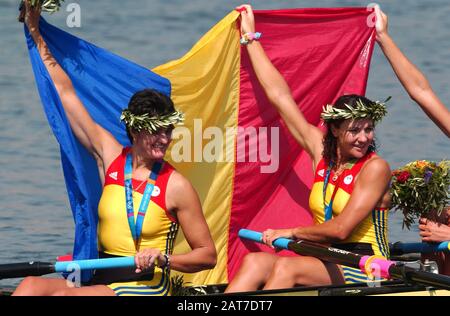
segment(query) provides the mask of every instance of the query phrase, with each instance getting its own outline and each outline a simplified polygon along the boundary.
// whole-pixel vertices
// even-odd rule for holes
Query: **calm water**
[[[0,225],[0,263],[34,260],[48,260],[72,250],[73,225],[59,159],[59,150],[42,111],[24,41],[22,25],[15,21],[18,0],[0,0]],[[64,22],[68,13],[62,12],[47,18],[50,22],[83,38],[149,68],[180,57],[213,25],[241,2],[219,0],[123,1],[120,8],[117,1],[99,0],[95,1],[79,0],[82,15],[81,28],[69,29]],[[396,79],[390,67],[377,47],[373,59],[367,95],[374,99],[383,99],[391,95],[390,114],[378,127],[377,135],[381,154],[394,168],[412,160],[421,159],[439,160],[450,157],[449,141],[409,99]],[[446,0],[430,0],[422,3],[411,0],[398,1],[378,1],[390,16],[390,30],[399,45],[407,54],[426,74],[440,98],[446,102],[450,99],[448,84],[450,72],[450,3]],[[273,1],[255,0],[257,10],[294,7],[327,7],[366,6],[366,1],[306,1]],[[394,213],[391,217],[390,240],[418,241],[416,226],[411,232],[402,231],[400,217]],[[0,286],[11,286],[17,284],[18,280],[0,280]]]

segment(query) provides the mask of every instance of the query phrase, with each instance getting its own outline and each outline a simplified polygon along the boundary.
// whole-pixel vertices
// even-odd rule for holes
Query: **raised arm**
[[[82,145],[87,148],[90,153],[94,155],[101,170],[107,168],[114,157],[118,155],[122,147],[108,131],[104,129],[93,120],[76,94],[73,86],[71,80],[52,55],[48,47],[39,31],[39,25],[40,13],[38,9],[32,9],[29,4],[29,1],[25,1],[26,5],[26,16],[25,21],[34,40],[40,55],[47,70],[55,86],[63,106],[70,125],[75,135]]]
[[[251,41],[246,45],[254,71],[263,89],[269,100],[277,110],[291,133],[298,142],[309,154],[315,163],[314,166],[318,163],[321,158],[323,150],[323,134],[321,130],[315,126],[307,122],[292,96],[290,89],[285,80],[269,59],[258,41]],[[243,5],[237,10],[246,9],[241,11],[241,30],[242,34],[255,32],[255,25],[254,18],[251,6],[247,5]]]
[[[375,6],[375,10],[377,18],[376,26],[377,36],[377,41],[388,60],[401,83],[410,96],[435,123],[449,138],[450,136],[450,112],[433,91],[427,79],[424,75],[402,52],[395,43],[388,33],[388,18],[381,10],[379,6]]]

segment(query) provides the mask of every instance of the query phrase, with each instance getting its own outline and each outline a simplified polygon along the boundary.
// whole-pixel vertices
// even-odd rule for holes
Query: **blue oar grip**
[[[238,235],[240,238],[249,240],[254,241],[260,243],[262,243],[262,233],[246,229],[240,229],[238,233]],[[274,246],[281,249],[288,249],[288,244],[293,241],[293,240],[285,238],[277,238],[273,243]]]
[[[400,242],[394,243],[394,249],[399,249],[404,253],[422,253],[445,252],[450,252],[450,241],[444,241],[446,242],[436,243],[404,243]]]
[[[69,261],[57,262],[55,265],[55,272],[71,272],[75,270],[84,270],[103,269],[116,268],[135,267],[135,261],[133,255],[128,257],[112,258],[99,259],[83,260]]]

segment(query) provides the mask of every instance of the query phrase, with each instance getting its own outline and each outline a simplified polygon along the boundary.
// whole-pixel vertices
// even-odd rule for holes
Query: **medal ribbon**
[[[132,183],[132,157],[130,153],[129,153],[126,158],[125,168],[124,173],[124,179],[126,203],[126,209],[128,221],[130,229],[136,248],[137,249],[138,244],[141,237],[143,223],[148,206],[150,202],[156,181],[159,173],[162,168],[163,162],[154,162],[152,169],[149,176],[139,208],[137,216],[136,223],[134,217],[134,210],[132,192],[133,192]]]
[[[333,198],[335,194],[337,186],[335,186],[335,188],[333,192],[332,197],[329,204],[326,204],[326,194],[332,167],[332,163],[331,161],[327,169],[324,181],[323,189],[323,193],[324,213],[324,217],[326,222],[332,218],[332,208]]]
[[[336,181],[332,195],[329,204],[326,204],[326,199],[325,201],[327,188],[328,185],[332,167],[333,167],[333,162],[330,162],[330,163],[327,169],[324,181],[323,192],[324,214],[325,221],[332,219],[332,205],[340,184],[343,177],[342,176],[345,172],[346,169],[351,169],[355,163],[355,161],[353,161],[346,164],[346,167],[342,173],[341,173]]]

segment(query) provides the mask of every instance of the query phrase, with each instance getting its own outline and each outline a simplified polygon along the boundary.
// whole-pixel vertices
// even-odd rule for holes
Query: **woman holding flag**
[[[216,262],[216,251],[196,192],[189,181],[163,160],[166,151],[171,141],[171,133],[175,125],[183,121],[183,114],[175,110],[171,99],[163,94],[149,89],[138,92],[131,98],[127,109],[122,112],[121,120],[125,122],[132,147],[124,148],[109,132],[94,121],[78,97],[70,79],[52,55],[39,30],[40,10],[31,8],[29,1],[25,1],[26,15],[25,21],[58,93],[73,132],[77,138],[96,159],[103,189],[98,209],[99,214],[98,233],[99,257],[135,256],[136,269],[122,269],[98,270],[92,281],[92,285],[78,288],[68,281],[61,279],[48,279],[33,277],[26,278],[16,289],[14,295],[170,295],[170,269],[190,273],[213,268]],[[184,254],[172,254],[174,241],[180,225],[192,250]]]
[[[311,157],[315,176],[309,202],[316,225],[309,227],[295,227],[284,229],[268,229],[263,234],[263,242],[270,246],[274,240],[281,237],[307,240],[330,244],[338,248],[366,255],[388,256],[387,225],[387,211],[390,201],[389,191],[390,171],[389,165],[375,153],[374,128],[386,113],[385,105],[358,95],[346,95],[339,97],[333,106],[327,105],[322,113],[322,118],[328,127],[325,135],[319,128],[308,123],[296,104],[284,79],[268,58],[258,40],[261,34],[255,32],[255,24],[252,9],[248,4],[238,8],[241,13],[241,21],[242,43],[246,46],[256,75],[269,100],[278,111],[293,136]],[[296,285],[321,285],[360,282],[366,281],[367,277],[359,270],[324,262],[317,258],[304,256],[292,257],[281,257],[268,253],[261,252],[247,254],[240,269],[228,287],[227,292],[251,291],[261,288],[267,289],[286,288]]]

